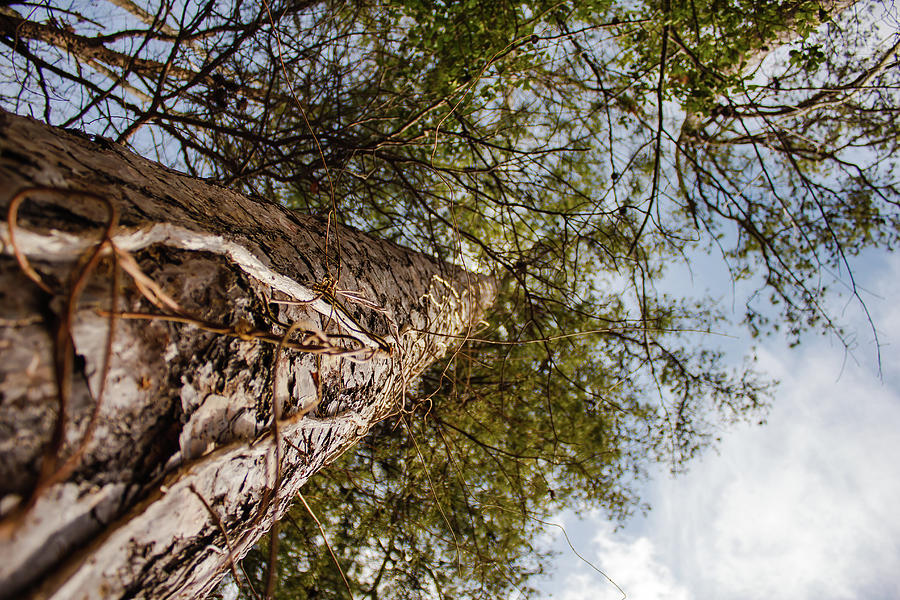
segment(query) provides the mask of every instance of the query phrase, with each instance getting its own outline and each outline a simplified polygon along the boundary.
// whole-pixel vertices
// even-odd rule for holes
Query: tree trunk
[[[375,422],[401,410],[407,388],[424,367],[449,349],[458,335],[467,335],[496,291],[493,282],[388,242],[176,173],[107,141],[60,130],[0,112],[0,204],[10,221],[2,224],[0,270],[0,598],[204,597],[234,560],[244,555],[285,511],[303,482],[361,438]],[[13,198],[22,204],[8,213]]]

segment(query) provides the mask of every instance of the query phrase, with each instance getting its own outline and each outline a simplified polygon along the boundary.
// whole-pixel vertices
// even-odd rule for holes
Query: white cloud
[[[833,600],[873,598],[867,590],[880,590],[881,597],[900,597],[895,571],[900,559],[900,513],[895,509],[900,490],[897,461],[900,457],[900,392],[876,380],[869,368],[847,365],[840,379],[842,353],[821,342],[796,352],[762,351],[760,365],[782,381],[781,391],[765,428],[745,428],[726,436],[719,455],[709,456],[681,480],[659,482],[652,493],[659,508],[642,528],[654,530],[661,557],[699,600],[777,598]],[[885,329],[885,338],[900,334],[900,328]],[[894,313],[879,322],[898,322]]]
[[[785,390],[767,428],[744,433],[727,442],[723,450],[731,459],[727,471],[721,467],[702,467],[693,484],[703,486],[705,478],[717,478],[722,489],[698,507],[707,511],[708,526],[695,530],[695,543],[700,543],[706,559],[702,570],[693,565],[693,579],[706,582],[713,598],[857,598],[861,581],[891,581],[900,553],[894,540],[900,539],[900,518],[894,509],[894,500],[900,496],[900,481],[896,476],[896,459],[900,454],[900,398],[892,391],[857,373],[848,373],[838,384],[833,383],[840,364],[834,354],[804,352],[802,363],[768,355],[772,371],[780,368]]]
[[[557,581],[559,588],[554,597],[563,600],[621,600],[624,594],[629,600],[690,600],[689,592],[677,583],[669,568],[658,560],[653,541],[645,536],[632,538],[613,531],[613,526],[595,514],[590,520],[598,525],[585,558],[604,573],[599,573],[570,553],[566,555],[567,560],[575,561],[575,568]]]
[[[578,549],[628,593],[629,600],[748,600],[782,598],[797,600],[868,600],[900,598],[896,567],[900,562],[900,511],[895,510],[900,496],[900,394],[852,368],[834,385],[834,379],[841,367],[838,353],[807,352],[790,361],[766,353],[760,357],[783,378],[783,391],[766,427],[739,430],[726,437],[719,454],[706,457],[684,478],[659,480],[650,491],[655,509],[646,520],[614,533],[609,524],[596,515],[588,526],[569,524],[568,530],[597,528],[589,551]],[[619,591],[566,550],[561,559],[569,563],[562,578],[553,582],[554,596],[563,600],[622,598]]]
[[[688,600],[690,596],[687,590],[677,583],[669,567],[660,562],[653,541],[644,535],[629,541],[623,541],[613,537],[611,528],[607,527],[598,532],[595,541],[598,547],[599,560],[607,571],[612,574],[615,582],[630,598],[644,600]],[[607,594],[596,597],[610,600],[621,598],[621,594],[608,588]]]
[[[771,346],[759,353],[761,367],[783,382],[766,427],[743,427],[725,435],[719,452],[703,457],[687,475],[673,480],[663,476],[648,486],[647,496],[654,508],[650,516],[613,533],[609,524],[596,516],[590,524],[570,525],[567,529],[579,531],[590,550],[589,557],[627,592],[629,600],[750,600],[780,598],[795,600],[883,600],[900,598],[900,580],[895,573],[900,560],[900,412],[900,355],[891,351],[900,339],[900,304],[891,300],[900,294],[900,260],[891,260],[879,271],[884,275],[870,287],[885,301],[871,300],[883,348],[884,384],[875,375],[873,346],[860,343],[860,366],[844,357],[840,346],[822,338],[793,350]],[[563,551],[564,571],[552,587],[555,595],[563,600],[620,598],[618,591],[584,565],[572,566],[577,558]],[[592,544],[583,532],[591,527],[597,528]],[[860,329],[860,340],[868,338],[863,325]]]

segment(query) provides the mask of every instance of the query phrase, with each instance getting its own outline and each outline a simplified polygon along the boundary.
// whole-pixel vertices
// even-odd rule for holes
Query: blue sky
[[[579,552],[610,577],[633,600],[746,600],[784,598],[795,600],[875,600],[900,598],[900,513],[897,509],[900,490],[900,357],[896,354],[900,333],[900,256],[872,255],[857,274],[865,280],[867,302],[877,326],[882,347],[883,378],[879,378],[874,343],[856,304],[832,300],[832,306],[854,324],[859,343],[850,357],[833,337],[812,336],[797,348],[789,348],[776,338],[765,340],[758,350],[759,366],[781,382],[765,426],[739,426],[726,433],[716,452],[710,452],[693,464],[688,474],[675,478],[660,473],[645,487],[645,496],[654,509],[645,517],[636,517],[618,531],[598,513],[582,521],[570,515],[559,516]],[[622,593],[572,553],[561,539],[555,540],[559,555],[553,577],[542,589],[561,600],[622,598]]]
[[[894,600],[900,597],[900,509],[900,332],[900,256],[870,250],[853,261],[854,273],[877,329],[881,348],[881,374],[873,334],[857,301],[836,297],[824,299],[832,314],[848,324],[856,345],[849,355],[835,337],[808,335],[800,346],[791,349],[777,336],[762,341],[757,350],[759,369],[781,382],[765,425],[739,425],[725,432],[721,445],[692,464],[689,473],[675,478],[659,471],[642,489],[653,510],[648,515],[635,517],[618,530],[598,512],[580,520],[570,513],[557,516],[579,553],[615,582],[630,600]],[[623,593],[572,552],[559,533],[550,532],[559,555],[541,591],[560,600],[610,600],[623,598]],[[874,18],[887,38],[897,34],[896,6],[872,4],[877,10],[866,18]],[[693,273],[706,281],[728,281],[719,263],[704,258],[695,264]],[[743,291],[720,285],[722,305],[740,307]],[[700,289],[700,283],[684,273],[671,279]],[[747,348],[745,339],[734,344],[735,356]]]
[[[850,359],[835,338],[810,336],[800,347],[791,349],[776,338],[765,340],[758,352],[760,367],[782,383],[765,426],[739,426],[726,433],[716,452],[710,452],[693,464],[689,473],[674,479],[660,472],[644,487],[644,498],[654,507],[649,515],[632,519],[619,531],[598,512],[581,521],[570,515],[558,516],[579,553],[610,577],[633,600],[753,600],[757,599],[876,600],[900,598],[900,578],[894,573],[900,563],[900,466],[900,360],[895,351],[900,334],[900,257],[876,256],[858,270],[871,294],[866,297],[882,341],[883,379],[879,379],[872,337],[855,304],[832,300],[833,311],[846,314],[853,323],[860,343]],[[542,588],[560,600],[609,600],[623,598],[618,589],[574,554],[553,528],[558,556],[552,577]],[[896,20],[886,21],[886,27],[896,28]]]

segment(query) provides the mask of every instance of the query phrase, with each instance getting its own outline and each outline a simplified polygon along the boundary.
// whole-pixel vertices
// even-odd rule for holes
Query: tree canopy
[[[773,388],[748,365],[736,368],[718,348],[714,334],[733,320],[716,291],[703,298],[681,297],[665,281],[673,266],[707,254],[721,260],[733,280],[753,287],[740,317],[754,336],[782,330],[796,342],[809,329],[853,340],[824,308],[822,297],[834,288],[859,298],[850,259],[869,248],[892,248],[897,240],[898,38],[867,4],[809,1],[639,1],[379,2],[283,1],[138,4],[113,0],[108,5],[21,3],[0,9],[4,106],[140,148],[172,166],[339,221],[498,278],[502,293],[481,330],[471,332],[460,351],[425,374],[394,419],[379,424],[369,441],[306,486],[305,498],[280,530],[279,592],[290,598],[357,596],[376,598],[493,597],[528,585],[546,563],[536,537],[544,517],[559,508],[601,507],[620,519],[643,507],[632,486],[657,461],[679,470],[736,419],[761,419]],[[270,559],[262,548],[244,561],[248,579],[259,591]],[[322,543],[325,536],[343,567],[345,581]]]

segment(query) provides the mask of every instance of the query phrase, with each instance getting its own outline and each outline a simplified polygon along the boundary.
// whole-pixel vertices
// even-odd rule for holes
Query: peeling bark
[[[395,245],[331,224],[176,173],[112,144],[0,112],[0,206],[5,217],[11,199],[25,188],[53,188],[30,194],[19,209],[14,242],[52,293],[42,290],[16,263],[8,222],[0,225],[0,508],[0,598],[195,598],[207,595],[229,566],[228,543],[242,557],[286,509],[303,482],[361,438],[373,424],[400,409],[406,388],[426,365],[449,350],[456,336],[467,334],[495,293],[494,282]],[[117,253],[106,250],[79,298],[71,326],[74,366],[57,468],[82,445],[105,378],[96,426],[73,471],[32,498],[59,415],[54,346],[67,301],[67,282],[96,246],[107,221],[107,208],[96,196],[114,204],[120,219],[111,236]],[[149,284],[170,297],[195,324],[164,318],[117,318],[112,342],[112,359],[105,373],[102,360],[109,337],[110,284],[123,256],[132,257]],[[162,313],[126,274],[120,274],[117,313]],[[319,343],[325,353],[275,348],[290,323],[309,333],[293,339]],[[272,426],[273,404],[281,416],[277,449]],[[358,348],[352,356],[328,355],[340,347]],[[277,459],[282,479],[275,484]]]

